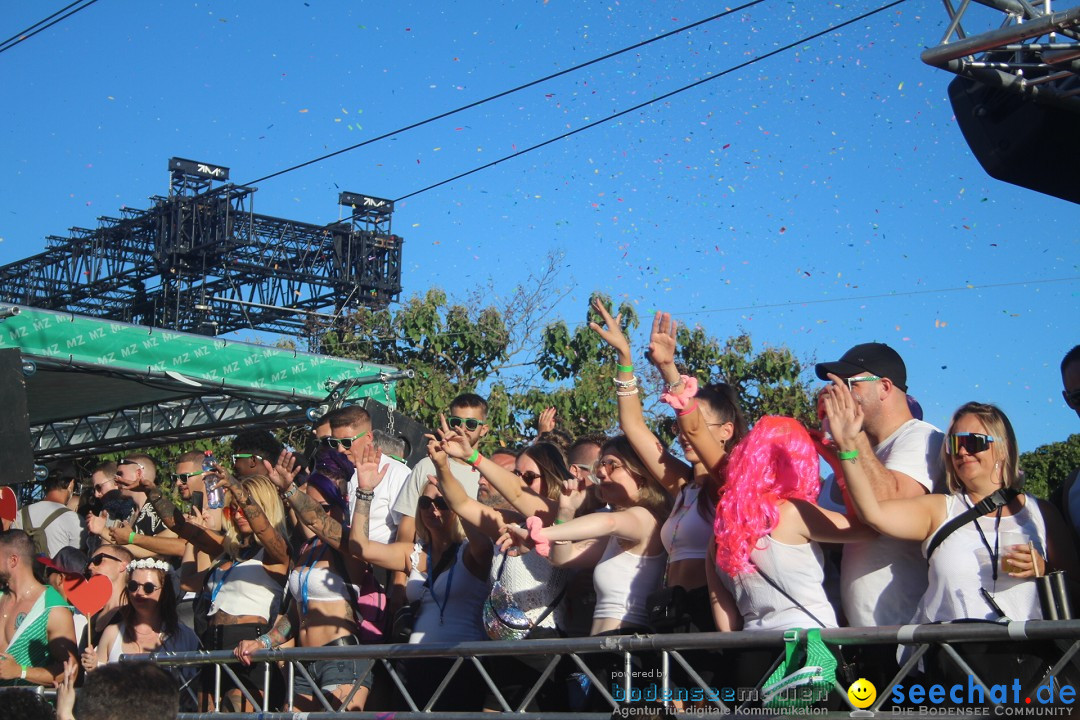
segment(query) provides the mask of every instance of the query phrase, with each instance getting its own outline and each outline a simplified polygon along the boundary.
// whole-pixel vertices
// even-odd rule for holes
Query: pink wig
[[[761,538],[769,534],[777,525],[779,518],[778,505],[782,500],[797,499],[815,502],[820,490],[818,456],[812,441],[805,428],[796,419],[774,416],[764,416],[730,454],[726,477],[714,524],[717,551],[716,560],[718,567],[730,576],[755,571],[749,560],[750,554]]]

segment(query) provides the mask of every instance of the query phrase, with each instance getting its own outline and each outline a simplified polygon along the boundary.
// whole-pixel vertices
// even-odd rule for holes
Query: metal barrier
[[[638,717],[657,712],[691,718],[709,714],[763,717],[789,717],[794,714],[821,717],[869,716],[876,712],[893,717],[908,717],[908,712],[881,711],[895,687],[911,675],[930,648],[936,648],[990,698],[992,690],[953,646],[971,643],[1005,643],[1025,640],[1050,641],[1061,653],[1039,684],[1055,678],[1069,664],[1080,670],[1074,657],[1080,648],[1080,620],[995,623],[966,623],[872,628],[840,628],[821,631],[827,644],[848,648],[909,646],[912,652],[868,709],[857,711],[848,698],[848,688],[835,684],[843,711],[813,707],[798,711],[772,711],[752,706],[752,699],[741,702],[709,686],[683,655],[688,651],[721,651],[725,660],[738,662],[738,650],[778,649],[776,659],[757,683],[757,691],[784,657],[782,631],[617,636],[446,644],[345,646],[266,650],[253,653],[252,662],[281,663],[286,673],[286,697],[292,707],[296,672],[308,680],[323,711],[306,713],[274,712],[268,707],[269,679],[264,684],[261,701],[244,688],[230,666],[238,661],[229,651],[150,654],[124,657],[128,659],[148,659],[168,667],[213,666],[215,713],[181,713],[179,720],[230,718],[234,720],[283,720],[337,718],[409,720],[436,717],[460,720],[532,719]],[[368,660],[364,671],[371,673],[377,663],[384,667],[409,709],[390,713],[385,709],[340,713],[312,679],[304,663],[330,659]],[[613,654],[624,667],[625,697],[630,697],[633,685],[632,657],[648,653],[660,658],[660,689],[670,698],[670,670],[678,666],[697,687],[708,693],[704,702],[674,712],[669,702],[666,710],[618,702],[583,657]],[[588,679],[612,712],[526,713],[526,709],[564,658]],[[433,706],[463,667],[473,666],[500,705],[501,712],[449,713],[432,711]],[[506,656],[546,659],[545,667],[517,707],[510,707],[486,668]],[[395,660],[436,657],[451,658],[454,662],[430,699],[420,708],[393,664]],[[220,693],[222,672],[241,688],[247,700],[262,712],[220,713]],[[350,690],[349,699],[358,690],[362,677]],[[990,703],[997,715],[1002,705]]]

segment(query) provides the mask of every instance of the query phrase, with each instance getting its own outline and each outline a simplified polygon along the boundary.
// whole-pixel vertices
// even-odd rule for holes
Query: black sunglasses
[[[520,471],[515,469],[513,473],[523,480],[526,484],[530,484],[537,479],[542,478],[541,474],[531,471]]]
[[[441,511],[445,511],[448,510],[448,505],[443,497],[432,498],[427,496],[421,496],[418,500],[418,509],[423,510],[427,510],[433,507],[437,508]]]
[[[149,595],[160,589],[160,586],[155,585],[151,582],[139,583],[135,581],[129,581],[127,584],[127,590],[129,594],[134,594],[140,587],[146,595]]]
[[[990,445],[996,440],[993,436],[977,433],[955,433],[947,435],[946,442],[946,453],[952,455],[957,455],[962,448],[972,455],[982,452],[990,448]]]
[[[100,565],[105,559],[109,559],[118,562],[124,562],[116,557],[106,553],[101,553],[96,555],[90,560],[88,564],[96,567]]]
[[[464,418],[457,416],[450,416],[447,420],[448,427],[456,429],[464,425],[468,431],[475,431],[479,426],[486,425],[486,421],[481,420],[474,418]]]
[[[170,475],[171,479],[174,483],[181,483],[185,484],[193,477],[205,474],[206,471],[196,471],[198,472],[182,473],[173,473]]]

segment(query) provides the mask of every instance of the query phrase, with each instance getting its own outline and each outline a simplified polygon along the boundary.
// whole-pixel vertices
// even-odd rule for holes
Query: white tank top
[[[629,625],[648,627],[646,597],[660,586],[666,565],[666,554],[639,556],[624,550],[615,537],[609,537],[603,556],[593,571],[593,579],[596,596],[594,619],[613,618]]]
[[[823,587],[824,571],[823,553],[816,542],[794,545],[785,544],[765,535],[750,554],[750,560],[827,627],[837,627],[836,612],[828,600]],[[721,582],[732,595],[742,616],[744,630],[766,630],[819,627],[818,623],[783,594],[775,589],[758,572],[742,573],[731,579],[722,569],[717,568]]]
[[[552,630],[562,626],[561,602],[555,604],[565,587],[566,573],[535,552],[529,552],[519,556],[496,552],[490,571],[490,593],[483,606],[483,623],[489,638],[494,640],[521,639],[534,627]]]
[[[712,523],[703,518],[698,509],[698,499],[703,487],[693,484],[687,484],[680,493],[674,508],[661,529],[661,540],[669,556],[668,563],[691,559],[702,559],[706,557],[708,545],[713,536]]]
[[[1013,578],[1001,569],[1000,557],[1008,544],[1025,544],[1030,538],[1039,554],[1046,556],[1046,532],[1045,523],[1035,498],[1026,495],[1024,507],[1015,515],[1001,517],[999,525],[993,513],[968,523],[954,531],[938,546],[929,560],[928,587],[920,602],[913,622],[920,623],[955,620],[964,618],[997,619],[997,615],[979,592],[984,587],[1011,620],[1042,619],[1042,614],[1035,584],[1032,578]],[[946,497],[946,522],[966,511],[970,505],[966,497],[955,494]],[[992,550],[998,540],[997,581],[993,580],[993,567],[990,553],[979,534],[979,528]],[[1020,533],[1024,539],[1012,543],[1005,533]],[[921,545],[924,557],[931,540],[940,528]]]
[[[410,644],[425,642],[464,642],[484,640],[488,638],[481,623],[482,605],[488,594],[488,582],[475,577],[465,566],[464,557],[468,542],[460,544],[454,563],[439,573],[431,587],[426,584],[426,577],[416,570],[418,553],[414,551],[411,572],[405,589],[410,602],[420,599],[420,608],[414,620],[413,632],[409,640]]]
[[[266,571],[263,561],[265,550],[261,549],[250,559],[235,563],[225,570],[218,568],[210,576],[208,586],[211,590],[212,604],[208,615],[213,615],[220,611],[236,616],[243,615],[252,615],[270,619],[273,613],[272,608],[283,587]]]

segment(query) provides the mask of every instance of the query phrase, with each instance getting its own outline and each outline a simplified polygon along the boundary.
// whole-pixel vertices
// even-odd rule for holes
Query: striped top
[[[50,613],[53,608],[59,607],[70,608],[63,596],[51,585],[45,589],[16,630],[5,652],[23,667],[40,667],[48,665],[50,661],[47,632]],[[0,685],[22,685],[30,684],[17,678],[5,681],[0,680]]]

